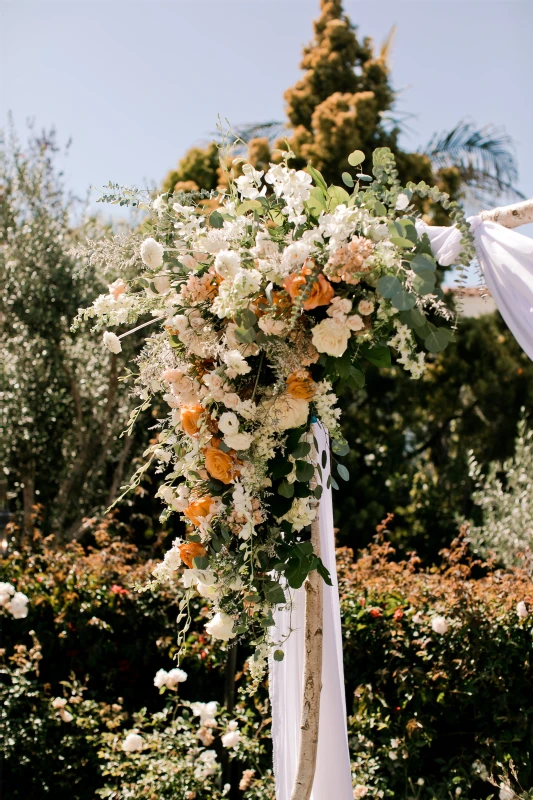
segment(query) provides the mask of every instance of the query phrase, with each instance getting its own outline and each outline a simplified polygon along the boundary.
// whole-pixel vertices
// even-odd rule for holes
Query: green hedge
[[[106,523],[94,532],[96,546],[86,551],[76,545],[57,551],[52,541],[40,541],[3,561],[0,578],[29,595],[29,617],[16,620],[3,611],[4,647],[2,698],[5,797],[86,800],[96,797],[207,800],[223,797],[265,800],[273,797],[266,686],[251,698],[242,693],[231,715],[219,707],[208,745],[197,739],[200,722],[190,702],[224,700],[226,650],[210,642],[203,632],[205,610],[200,597],[193,609],[195,619],[182,665],[189,675],[176,692],[159,692],[152,683],[156,670],[175,667],[175,622],[180,591],[135,592],[132,586],[144,583],[152,568],[131,545],[111,536]],[[484,800],[496,791],[486,779],[514,762],[523,788],[533,786],[533,685],[531,665],[533,613],[520,618],[516,604],[533,602],[533,584],[521,570],[503,571],[469,560],[463,540],[444,553],[441,566],[423,569],[414,555],[407,562],[397,562],[389,544],[375,544],[354,562],[351,550],[338,551],[350,740],[356,797],[420,798],[430,800],[458,797]],[[143,751],[128,753],[121,749],[127,733],[137,729],[143,738]],[[238,650],[237,688],[247,688],[246,652]],[[236,724],[241,738],[237,748],[225,748],[220,738]],[[206,750],[215,750],[217,760],[207,776],[197,768]],[[65,722],[51,701],[62,696],[72,720]]]

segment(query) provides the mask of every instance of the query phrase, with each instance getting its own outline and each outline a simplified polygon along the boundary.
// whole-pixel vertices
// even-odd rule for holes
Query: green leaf
[[[196,569],[203,570],[207,569],[209,566],[209,559],[203,556],[198,556],[193,558],[193,562]]]
[[[262,211],[263,209],[262,203],[257,200],[247,200],[242,203],[236,208],[236,212],[237,216],[245,215],[248,212],[252,210],[258,210]]]
[[[335,479],[334,480],[333,476],[330,476],[330,480],[332,488],[336,490],[339,490],[339,486]]]
[[[321,173],[317,170],[308,162],[307,169],[308,173],[310,174],[316,186],[320,187],[324,192],[327,192],[327,185]]]
[[[290,483],[286,480],[283,480],[280,484],[278,488],[278,494],[286,498],[292,498],[294,495],[294,484]]]
[[[353,178],[350,173],[346,172],[343,172],[341,177],[345,185],[346,185],[351,188],[354,186],[354,182]]]
[[[348,157],[348,162],[352,167],[356,167],[363,162],[365,158],[365,154],[360,150],[354,150]]]
[[[371,363],[380,368],[387,368],[391,366],[391,357],[389,348],[384,345],[376,346],[371,348],[367,343],[361,347],[361,354]]]
[[[393,236],[390,240],[394,245],[400,248],[405,249],[413,249],[414,243],[410,239],[403,237]]]
[[[274,660],[279,662],[284,660],[284,653],[282,649],[278,649],[274,651],[273,656]]]
[[[335,366],[337,374],[343,379],[347,379],[350,375],[351,363],[351,359],[350,355],[347,350],[343,355],[343,356],[335,360]]]
[[[360,389],[364,387],[365,383],[365,374],[361,368],[352,364],[350,369],[349,384],[353,382],[356,388]]]
[[[380,278],[377,284],[377,291],[385,298],[390,299],[399,293],[402,289],[402,285],[400,281],[397,277],[390,275],[385,275]]]
[[[345,481],[349,481],[350,477],[348,469],[342,464],[337,464],[337,471],[341,479]]]
[[[221,213],[215,210],[211,214],[209,218],[209,222],[212,228],[222,228],[224,223],[224,219]]]
[[[423,273],[427,271],[435,272],[436,268],[436,263],[435,259],[427,254],[423,253],[417,253],[411,261],[410,264],[411,269],[418,274]]]
[[[254,312],[249,309],[245,309],[240,312],[239,317],[239,323],[245,328],[252,328],[256,323],[258,318]]]
[[[296,477],[298,481],[303,482],[307,482],[311,480],[314,474],[314,465],[306,461],[298,460],[295,462],[296,468]]]
[[[286,448],[289,453],[293,452],[300,440],[302,435],[306,430],[306,426],[301,427],[296,429],[292,429],[289,434],[286,441]]]
[[[323,490],[322,486],[318,485],[317,485],[313,491],[313,493],[316,499],[320,499],[322,497],[323,491]]]
[[[330,574],[328,570],[323,563],[321,559],[318,559],[317,571],[324,581],[328,586],[333,586],[331,579]]]
[[[263,582],[263,589],[266,600],[270,603],[274,605],[280,604],[285,602],[285,595],[282,588],[278,582],[269,580]]]
[[[426,338],[424,344],[429,352],[436,353],[443,351],[451,340],[453,339],[453,334],[449,329],[443,328],[439,328],[432,331]]]
[[[332,439],[331,449],[336,455],[343,456],[350,452],[350,447],[347,442],[340,441],[336,439]]]
[[[276,480],[277,479],[285,477],[292,472],[293,465],[286,457],[279,455],[269,463],[269,469],[270,477]]]
[[[322,450],[321,459],[322,467],[325,468],[326,468],[327,462],[327,453],[325,449],[323,452]]]
[[[288,560],[285,571],[285,575],[290,587],[296,589],[301,587],[314,564],[316,557],[312,556],[305,556],[302,558],[292,557]]]
[[[253,328],[235,327],[234,332],[235,337],[241,344],[249,344],[255,341],[255,331]]]
[[[436,275],[433,273],[425,272],[423,275],[418,273],[412,281],[413,288],[419,295],[424,296],[433,293],[435,286]]]
[[[412,310],[416,304],[416,299],[414,295],[406,291],[401,291],[392,297],[391,302],[393,306],[400,311]]]
[[[380,202],[377,199],[374,205],[374,211],[377,216],[386,216],[387,214],[387,210],[385,206]]]
[[[296,448],[292,451],[291,455],[295,458],[305,458],[310,453],[311,449],[311,445],[307,442],[304,441],[299,443]]]
[[[319,187],[313,187],[310,192],[310,196],[306,202],[306,205],[311,213],[318,217],[322,211],[326,210],[326,193]]]
[[[330,201],[329,206],[330,210],[334,210],[338,205],[345,204],[348,202],[350,196],[345,189],[339,186],[331,186],[328,190],[328,194]]]

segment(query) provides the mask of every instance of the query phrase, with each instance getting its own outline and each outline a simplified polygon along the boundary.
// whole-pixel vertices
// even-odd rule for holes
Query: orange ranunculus
[[[319,273],[316,280],[312,285],[306,300],[302,304],[303,309],[307,311],[323,305],[329,305],[334,295],[334,289],[330,282],[326,279],[322,273]],[[283,284],[283,288],[287,291],[293,302],[301,292],[306,282],[306,276],[310,274],[309,268],[304,265],[300,273],[293,273],[286,278]]]
[[[212,497],[209,495],[205,495],[192,501],[183,513],[195,526],[199,527],[202,521],[209,513],[212,502]]]
[[[200,419],[205,412],[205,409],[200,403],[193,406],[182,406],[180,410],[181,412],[181,422],[183,430],[185,433],[192,437],[196,436],[199,431],[199,423]]]
[[[195,542],[188,542],[183,544],[179,545],[179,550],[182,561],[190,568],[194,567],[193,559],[197,557],[202,557],[206,555],[206,549],[202,544]]]
[[[311,400],[314,395],[315,391],[315,384],[310,374],[307,370],[300,370],[290,374],[286,381],[288,394],[297,399]]]
[[[216,447],[206,447],[205,454],[205,465],[207,470],[211,477],[226,484],[230,483],[235,473],[235,462],[232,456],[228,453],[226,453]]]

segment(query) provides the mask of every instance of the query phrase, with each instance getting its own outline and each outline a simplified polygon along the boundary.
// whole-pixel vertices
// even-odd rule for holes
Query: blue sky
[[[319,0],[231,0],[203,1],[70,0],[61,3],[48,0],[0,0],[0,23],[2,30],[0,119],[4,125],[10,110],[20,132],[27,118],[34,118],[39,127],[54,125],[62,142],[72,137],[72,147],[64,168],[68,187],[83,197],[90,185],[100,187],[109,180],[137,186],[160,180],[190,145],[208,139],[219,113],[234,124],[283,118],[283,91],[298,78],[302,45],[310,40]],[[427,141],[433,132],[452,127],[461,118],[504,125],[515,140],[520,169],[519,190],[533,196],[533,111],[530,82],[532,59],[533,4],[527,0],[478,0],[394,0],[345,0],[345,8],[361,34],[381,43],[395,23],[398,27],[392,55],[393,85],[400,92],[397,109],[412,116],[402,144],[413,149]]]

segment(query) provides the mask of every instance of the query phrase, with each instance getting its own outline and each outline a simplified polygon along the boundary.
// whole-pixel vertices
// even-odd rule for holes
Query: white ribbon
[[[333,586],[323,586],[323,644],[322,683],[317,761],[311,800],[353,800],[353,795],[347,733],[340,608],[336,570],[331,489],[326,486],[330,470],[328,438],[322,427],[316,424],[312,428],[318,444],[319,460],[324,449],[328,455],[327,467],[322,471],[322,495],[319,508],[319,523],[322,560],[330,574]],[[279,606],[274,615],[276,624],[273,633],[274,641],[281,641],[291,632],[283,647],[285,658],[280,662],[270,660],[270,693],[272,712],[273,757],[277,800],[290,800],[298,758],[301,705],[303,693],[304,632],[305,620],[305,588],[292,591],[291,607]]]

